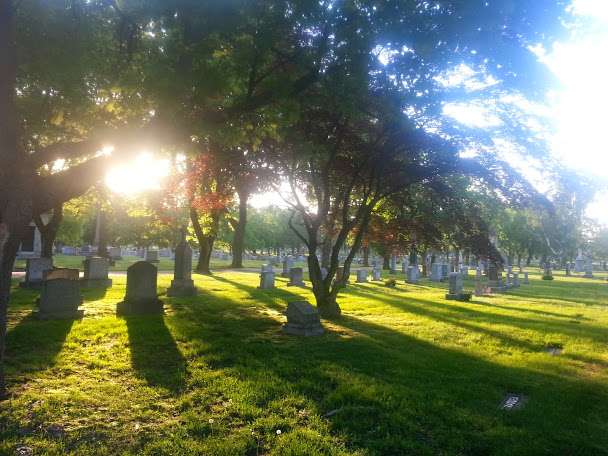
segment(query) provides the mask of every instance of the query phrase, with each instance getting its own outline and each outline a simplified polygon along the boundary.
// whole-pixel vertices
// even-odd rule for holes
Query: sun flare
[[[145,191],[159,189],[162,181],[169,174],[169,162],[165,159],[160,159],[148,152],[144,152],[131,162],[111,169],[106,176],[105,182],[108,188],[114,192],[129,195]]]

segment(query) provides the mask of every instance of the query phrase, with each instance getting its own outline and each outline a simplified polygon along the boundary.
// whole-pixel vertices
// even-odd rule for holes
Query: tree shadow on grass
[[[160,386],[174,393],[181,391],[185,385],[186,369],[186,363],[171,333],[167,327],[163,315],[124,316],[127,325],[130,350],[131,354],[132,366],[138,375],[145,379],[150,386]]]
[[[490,314],[470,307],[453,304],[439,304],[434,301],[409,297],[402,299],[395,297],[374,296],[375,298],[391,306],[396,307],[404,311],[462,328],[468,331],[484,334],[500,341],[507,346],[514,346],[530,352],[541,352],[546,348],[545,344],[534,343],[528,340],[516,338],[503,331],[491,329],[480,325],[479,323],[487,323],[512,326],[525,330],[531,330],[561,333],[569,337],[578,338],[583,337],[601,343],[608,343],[608,335],[602,327],[585,324],[579,324],[574,327],[570,322],[536,319],[497,314]],[[608,368],[608,362],[597,358],[565,352],[562,356],[578,361],[595,364]],[[366,298],[371,294],[359,288],[351,292]]]
[[[221,374],[214,377],[220,385],[241,384],[237,390],[247,390],[248,407],[255,407],[259,411],[242,418],[251,421],[257,415],[263,420],[271,414],[288,415],[292,405],[276,407],[288,398],[292,401],[305,400],[299,407],[313,407],[311,412],[321,415],[334,411],[326,418],[333,433],[343,437],[349,449],[361,449],[370,454],[490,454],[502,449],[505,454],[537,454],[542,451],[557,454],[601,454],[608,444],[608,437],[603,431],[607,413],[602,405],[608,398],[605,386],[595,382],[577,381],[558,375],[493,363],[458,350],[443,348],[388,327],[345,315],[323,336],[315,338],[300,338],[280,334],[280,321],[242,303],[220,294],[212,296],[222,304],[202,312],[191,305],[177,309],[172,326],[181,339],[197,342],[199,348],[196,355]],[[508,392],[521,392],[529,397],[528,406],[522,410],[510,414],[499,409],[500,403]],[[257,295],[263,306],[278,307],[271,293]],[[256,288],[240,284],[239,288],[255,294]],[[282,425],[283,432],[289,432],[289,421]]]
[[[34,315],[30,314],[23,318],[13,327],[8,330],[6,342],[6,369],[8,382],[22,383],[26,381],[28,374],[45,370],[54,366],[57,358],[75,321],[68,319],[46,320],[40,320]]]

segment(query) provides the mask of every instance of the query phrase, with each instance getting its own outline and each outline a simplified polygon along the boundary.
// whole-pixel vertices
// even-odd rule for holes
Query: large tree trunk
[[[205,233],[199,221],[199,215],[195,208],[190,208],[190,216],[193,227],[199,246],[199,257],[196,268],[196,272],[207,275],[211,275],[210,263],[213,250],[213,246],[217,236],[221,214],[216,212],[211,214],[211,226],[208,233]]]
[[[237,191],[239,198],[239,219],[235,228],[232,246],[232,253],[233,257],[231,267],[234,268],[243,268],[243,256],[247,219],[247,205],[250,193],[248,188],[241,187]]]
[[[369,267],[369,255],[370,249],[368,245],[367,245],[363,247],[363,266],[365,267]]]
[[[53,258],[53,247],[57,234],[58,230],[63,219],[63,203],[59,203],[53,210],[52,216],[48,223],[45,224],[42,219],[41,215],[37,215],[34,217],[34,221],[41,235],[41,256],[47,258]]]

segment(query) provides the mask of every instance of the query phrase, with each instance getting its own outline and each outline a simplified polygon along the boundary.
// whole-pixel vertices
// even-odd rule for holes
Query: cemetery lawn
[[[117,318],[113,311],[124,294],[125,276],[116,276],[111,290],[84,290],[85,318],[79,321],[38,321],[30,315],[35,292],[15,289],[9,315],[7,370],[11,397],[0,405],[0,454],[14,454],[19,445],[29,446],[35,454],[222,455],[540,455],[608,455],[608,285],[604,280],[557,276],[554,282],[541,281],[536,271],[531,273],[532,284],[503,295],[463,303],[444,300],[445,286],[424,281],[419,285],[405,285],[400,277],[397,289],[384,288],[381,283],[351,284],[339,298],[345,315],[339,320],[324,323],[326,334],[316,338],[298,338],[280,333],[286,301],[313,298],[309,289],[286,287],[287,279],[277,279],[277,290],[258,290],[258,273],[222,271],[211,277],[194,276],[201,293],[197,298],[164,298],[166,316]],[[522,409],[502,411],[501,404],[509,392],[525,396]],[[564,347],[562,354],[553,357],[545,351],[551,345]],[[169,285],[170,275],[159,276],[160,293]]]

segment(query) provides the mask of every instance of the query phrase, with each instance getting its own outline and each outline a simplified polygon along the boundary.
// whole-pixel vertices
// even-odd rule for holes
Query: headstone
[[[152,263],[158,263],[159,261],[159,254],[158,250],[152,250],[148,249],[145,253],[145,261]]]
[[[568,277],[572,276],[570,264],[568,264],[570,263],[566,264],[565,271],[566,276]]]
[[[513,273],[512,284],[513,287],[516,288],[520,287],[519,273]]]
[[[505,287],[508,289],[512,287],[511,274],[512,273],[507,272],[506,276],[506,280]]]
[[[446,299],[451,300],[465,301],[469,301],[471,297],[471,293],[463,293],[463,279],[462,275],[458,272],[451,272],[448,277],[449,287],[449,291],[446,295]]]
[[[294,267],[294,263],[293,258],[288,256],[283,259],[282,264],[283,269],[281,275],[283,277],[289,277],[289,273],[290,269]]]
[[[583,277],[586,278],[593,278],[593,271],[592,260],[590,257],[586,259],[585,264],[585,273]]]
[[[169,288],[167,290],[167,296],[175,297],[194,296],[198,293],[192,279],[192,250],[186,241],[182,241],[177,246],[175,250],[174,277]]]
[[[366,283],[368,278],[368,271],[365,269],[358,269],[356,275],[356,282],[359,283]]]
[[[345,273],[344,271],[344,267],[338,267],[336,273],[336,281],[340,281],[342,280]],[[344,283],[348,284],[349,282],[349,277],[347,276],[345,281]]]
[[[108,249],[108,255],[110,259],[115,260],[121,260],[122,258],[122,253],[120,247],[111,247],[109,248]]]
[[[503,291],[502,280],[501,273],[499,273],[497,264],[494,262],[490,262],[488,265],[488,286],[492,292],[499,292]]]
[[[409,266],[409,259],[406,257],[404,257],[402,261],[402,271],[404,275],[407,275]]]
[[[117,304],[117,314],[121,315],[138,314],[163,314],[163,302],[158,299],[157,292],[157,268],[149,262],[145,261],[139,261],[131,265],[127,270],[127,277],[126,294],[124,300]]]
[[[39,306],[38,318],[42,319],[65,318],[81,318],[84,312],[78,308],[82,302],[79,281],[76,279],[66,277],[70,275],[58,271],[57,275],[62,277],[53,278],[52,273],[49,280],[43,280],[40,298],[38,302]]]
[[[287,285],[288,286],[293,286],[304,287],[305,285],[304,281],[303,280],[303,268],[299,267],[294,267],[290,268],[289,273],[290,280]]]
[[[585,268],[585,259],[583,255],[581,250],[579,248],[577,257],[575,260],[575,272],[578,273],[584,272]]]
[[[443,281],[448,279],[449,270],[449,266],[447,263],[443,263],[442,265],[441,263],[441,276],[442,274],[441,280]]]
[[[267,264],[263,264],[261,267],[261,272],[273,272],[274,274],[273,265],[269,263],[268,263]]]
[[[93,288],[96,287],[112,287],[112,280],[108,278],[109,264],[107,258],[97,257],[89,257],[84,260],[84,276],[81,280],[81,286]]]
[[[442,264],[438,263],[433,263],[431,267],[431,278],[430,276],[431,281],[437,282],[441,282],[443,273],[442,272]]]
[[[464,279],[468,277],[469,268],[468,267],[463,265],[463,266],[460,267],[460,272]]]
[[[390,260],[389,267],[390,265],[390,273],[392,274],[396,274],[397,272],[397,260],[395,255],[391,255]]]
[[[20,283],[20,287],[27,288],[36,288],[41,286],[43,281],[45,272],[53,268],[53,264],[52,259],[43,257],[44,258],[33,258],[27,259],[26,266],[26,272],[25,281]]]
[[[419,270],[417,265],[412,265],[414,266],[409,266],[406,279],[407,283],[413,284],[417,284],[419,281]]]
[[[294,302],[289,302],[286,312],[287,322],[283,326],[283,331],[287,334],[302,336],[313,336],[322,335],[324,331],[320,321],[320,317],[316,308],[306,301],[296,301]]]
[[[542,279],[545,280],[551,280],[553,279],[552,270],[551,266],[549,262],[546,262],[544,266],[543,275]]]
[[[382,273],[382,272],[380,268],[375,268],[373,269],[372,270],[372,281],[381,281],[382,279],[381,275]]]
[[[79,270],[70,268],[53,268],[53,269],[45,271],[43,275],[43,281],[50,280],[58,279],[79,280]]]
[[[524,284],[528,284],[530,283],[529,280],[529,274],[528,272],[524,272],[524,277],[523,282]]]
[[[262,271],[260,274],[260,284],[259,288],[262,289],[272,289],[274,288],[274,284],[275,276],[274,272],[268,271]]]

